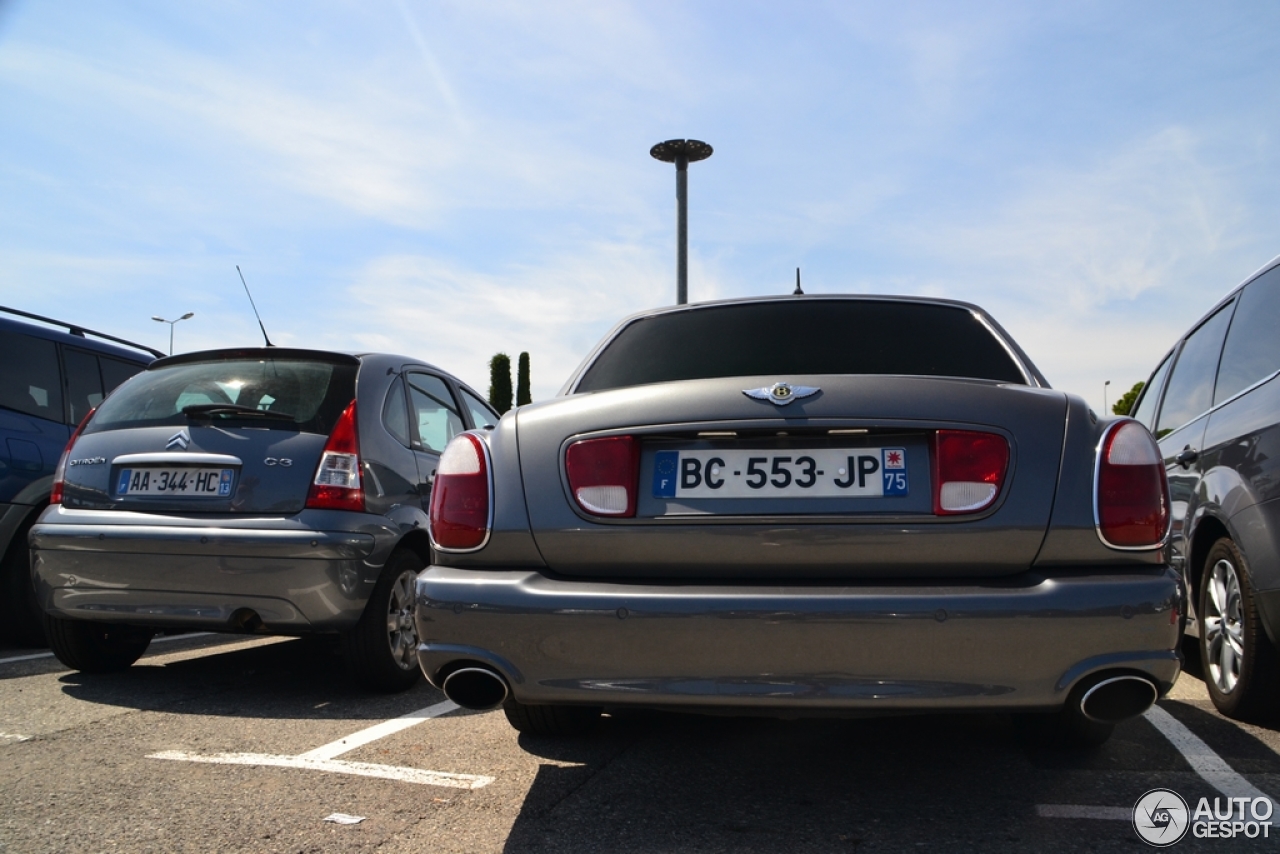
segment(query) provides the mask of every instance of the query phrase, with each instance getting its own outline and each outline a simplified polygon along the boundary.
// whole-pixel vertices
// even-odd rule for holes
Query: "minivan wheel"
[[[1231,539],[1223,537],[1215,543],[1206,557],[1199,595],[1199,610],[1201,627],[1199,644],[1206,686],[1216,708],[1226,716],[1243,719],[1272,714],[1280,708],[1280,663],[1258,615],[1247,564],[1242,553]]]
[[[138,660],[148,648],[154,633],[151,629],[139,627],[95,622],[63,619],[45,615],[44,624],[50,647],[58,660],[68,667],[86,673],[103,673],[125,670]]]
[[[389,693],[406,690],[416,684],[421,677],[417,656],[418,637],[414,620],[415,586],[417,576],[424,567],[423,561],[412,551],[403,550],[395,552],[385,565],[359,623],[344,636],[348,666],[356,680],[370,690]]]

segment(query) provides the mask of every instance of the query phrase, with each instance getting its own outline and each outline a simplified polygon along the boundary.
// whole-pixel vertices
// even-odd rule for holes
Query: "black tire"
[[[1202,574],[1198,599],[1200,630],[1199,648],[1206,687],[1214,705],[1225,716],[1244,720],[1267,718],[1280,711],[1280,656],[1266,634],[1257,610],[1248,564],[1233,540],[1224,537],[1216,542],[1207,554]]]
[[[30,554],[27,543],[27,535],[31,525],[25,523],[16,532],[0,564],[0,632],[20,646],[42,647],[47,645],[43,614],[36,599],[30,564]],[[38,513],[34,513],[29,520],[33,522]]]
[[[349,669],[356,681],[370,690],[385,693],[404,691],[415,685],[422,676],[417,659],[418,636],[414,619],[415,579],[425,565],[414,552],[402,550],[394,553],[384,567],[359,623],[344,635],[344,646]]]
[[[520,703],[509,697],[503,704],[503,710],[511,726],[521,733],[540,736],[568,737],[585,735],[595,728],[602,713],[602,707],[549,705],[528,705]]]
[[[51,649],[59,660],[69,668],[87,673],[105,673],[125,670],[138,660],[148,648],[154,632],[146,628],[88,621],[68,620],[45,615],[44,622]]]

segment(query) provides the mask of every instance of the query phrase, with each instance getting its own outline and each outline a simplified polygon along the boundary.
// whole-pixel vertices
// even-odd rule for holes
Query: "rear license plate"
[[[659,498],[855,497],[893,497],[909,495],[905,448],[795,450],[784,454],[757,450],[658,451],[654,461],[653,496]]]
[[[221,468],[133,468],[119,470],[116,492],[117,496],[132,495],[148,495],[182,497],[231,497],[235,469]]]

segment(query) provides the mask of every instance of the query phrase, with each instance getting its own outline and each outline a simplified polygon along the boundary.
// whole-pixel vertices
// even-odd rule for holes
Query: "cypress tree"
[[[510,410],[512,406],[512,388],[510,358],[504,353],[497,353],[490,361],[491,378],[489,392],[489,402],[500,415]]]
[[[531,403],[530,376],[530,357],[528,352],[521,352],[518,358],[516,394],[516,406]]]

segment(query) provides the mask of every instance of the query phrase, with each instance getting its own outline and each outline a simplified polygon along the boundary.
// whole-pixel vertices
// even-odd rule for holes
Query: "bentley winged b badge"
[[[768,400],[778,405],[786,405],[797,399],[812,396],[820,391],[819,387],[795,386],[780,381],[771,387],[764,387],[753,389],[743,390],[744,394],[754,399],[763,400]]]

